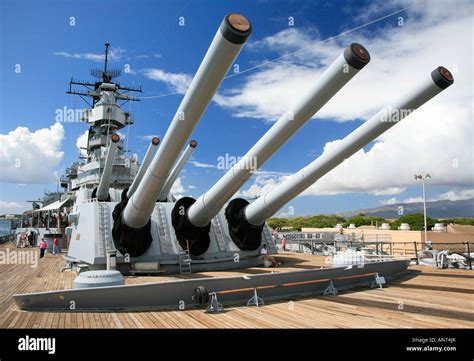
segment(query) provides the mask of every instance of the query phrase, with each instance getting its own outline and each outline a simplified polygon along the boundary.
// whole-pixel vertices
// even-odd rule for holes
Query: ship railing
[[[394,249],[394,254],[399,253],[409,256],[418,264],[421,258],[425,258],[426,251],[447,251],[451,254],[457,254],[465,258],[469,269],[472,270],[472,265],[474,257],[472,242],[468,241],[460,242],[437,242],[427,241],[429,243],[413,241],[411,242],[399,242],[393,243]]]
[[[417,265],[422,257],[423,259],[426,250],[434,250],[441,251],[446,250],[451,254],[458,254],[466,259],[467,267],[471,270],[474,257],[473,247],[470,241],[460,242],[448,242],[444,243],[440,242],[426,244],[423,242],[384,242],[344,243],[337,241],[328,241],[312,239],[290,239],[286,241],[285,249],[283,250],[281,246],[281,241],[278,242],[280,250],[294,253],[302,253],[325,256],[332,256],[340,252],[356,246],[364,252],[364,258],[369,262],[378,262],[386,260],[413,260]]]
[[[335,234],[334,237],[318,239],[312,238],[306,239],[297,237],[293,238],[289,237],[284,237],[286,243],[285,250],[292,252],[317,254],[326,256],[347,249],[355,249],[364,250],[369,254],[373,253],[382,255],[393,254],[393,243],[385,241],[366,241],[362,242],[357,240],[352,240],[342,235]],[[282,249],[282,240],[276,239],[277,245],[278,243]]]
[[[385,261],[400,260],[409,260],[412,258],[406,255],[400,255],[380,254],[366,254],[368,253],[364,254],[364,262],[367,263],[381,262]]]

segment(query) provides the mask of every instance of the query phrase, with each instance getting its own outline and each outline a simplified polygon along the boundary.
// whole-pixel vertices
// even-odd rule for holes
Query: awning
[[[70,199],[67,199],[63,201],[57,201],[50,204],[39,209],[34,210],[34,212],[39,212],[48,211],[57,210],[64,206]]]

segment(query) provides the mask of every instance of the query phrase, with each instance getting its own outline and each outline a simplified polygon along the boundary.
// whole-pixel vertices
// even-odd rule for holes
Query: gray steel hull
[[[209,292],[216,292],[218,296],[218,301],[224,305],[244,303],[253,296],[255,287],[259,295],[264,301],[286,299],[297,297],[322,294],[332,280],[337,290],[346,290],[358,286],[369,285],[374,281],[376,273],[389,279],[406,270],[409,264],[409,260],[395,260],[382,262],[369,263],[360,268],[356,266],[349,269],[342,267],[242,276],[194,279],[133,285],[102,287],[87,289],[76,289],[26,294],[18,294],[13,296],[18,307],[25,310],[36,311],[74,311],[151,310],[170,309],[183,310],[200,306],[197,300],[193,299],[193,294],[197,287],[202,286]]]

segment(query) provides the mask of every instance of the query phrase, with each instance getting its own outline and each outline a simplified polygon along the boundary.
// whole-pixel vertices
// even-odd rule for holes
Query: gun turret
[[[116,156],[118,147],[118,143],[120,139],[119,135],[115,134],[111,135],[111,140],[107,150],[107,154],[104,167],[97,190],[96,194],[99,201],[105,201],[110,200],[109,192],[110,184],[110,180],[113,168],[113,163]]]
[[[153,137],[145,155],[142,163],[132,183],[127,192],[127,198],[130,198],[136,190],[144,175],[153,158],[156,153],[157,147],[160,141],[158,137]]]
[[[251,176],[266,161],[283,145],[371,60],[369,53],[362,45],[354,43],[348,46],[344,51],[325,71],[307,94],[289,110],[283,114],[267,133],[242,157],[240,161],[225,174],[212,188],[195,201],[191,198],[182,199],[177,202],[173,212],[176,225],[175,230],[178,238],[189,245],[191,254],[197,254],[206,250],[209,243],[208,229],[211,220],[238,190]],[[183,207],[188,211],[183,213]]]
[[[183,152],[173,168],[164,185],[163,189],[158,198],[159,201],[166,201],[168,197],[170,190],[187,161],[190,157],[192,153],[197,146],[197,141],[191,140],[189,144]]]
[[[382,110],[318,158],[272,190],[250,204],[244,199],[235,199],[230,202],[225,211],[229,227],[229,232],[233,240],[241,249],[250,250],[257,249],[260,245],[261,234],[264,222],[289,201],[297,196],[323,176],[359,150],[382,134],[446,88],[453,84],[454,80],[452,75],[445,67],[438,67],[417,87],[390,106]]]

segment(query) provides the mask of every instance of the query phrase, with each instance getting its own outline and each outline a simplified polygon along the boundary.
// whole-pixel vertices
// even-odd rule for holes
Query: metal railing
[[[333,239],[321,237],[311,238],[297,234],[292,237],[287,236],[291,234],[280,234],[275,243],[282,246],[282,241],[284,237],[286,243],[284,249],[286,251],[292,252],[326,256],[332,256],[338,252],[350,249],[355,250],[365,250],[367,259],[373,258],[379,260],[390,258],[411,258],[416,264],[420,264],[420,259],[425,250],[432,250],[441,251],[446,250],[451,254],[457,254],[465,258],[469,269],[472,270],[473,258],[471,254],[472,246],[469,241],[461,242],[454,242],[432,243],[427,245],[423,242],[392,242],[389,235],[374,235],[359,237],[353,237],[353,235],[343,235],[332,233]]]

